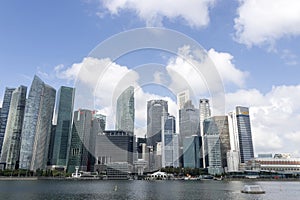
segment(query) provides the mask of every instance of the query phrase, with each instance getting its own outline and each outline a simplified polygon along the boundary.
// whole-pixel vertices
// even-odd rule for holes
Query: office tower
[[[91,112],[93,113],[92,123],[89,146],[89,156],[88,171],[94,171],[94,167],[96,160],[95,156],[96,150],[96,140],[98,135],[102,135],[104,133],[106,124],[106,116],[96,112],[96,111]]]
[[[51,162],[51,165],[62,166],[66,167],[67,163],[68,151],[69,153],[68,149],[70,145],[71,132],[72,124],[72,120],[74,101],[74,97],[75,89],[70,87],[62,86],[59,90],[57,94],[57,100],[55,113],[54,122],[56,126],[54,137],[53,146],[53,150]]]
[[[228,123],[230,138],[230,142],[231,150],[233,150],[239,152],[239,142],[238,131],[237,120],[236,111],[235,111],[228,113]]]
[[[134,97],[134,87],[132,86],[130,86],[119,96],[117,100],[116,119],[116,130],[121,130],[125,131],[134,132],[134,120],[135,116]]]
[[[178,139],[178,135],[174,132],[176,132],[175,116],[165,115],[167,116],[162,116],[162,163],[162,167],[179,167],[179,152]]]
[[[74,112],[71,141],[70,149],[69,153],[67,171],[70,172],[75,172],[75,167],[79,165],[79,169],[83,171],[87,171],[89,167],[89,157],[90,139],[92,127],[92,121],[93,115],[92,111],[84,109],[80,109],[80,110]]]
[[[161,117],[167,114],[168,112],[168,102],[163,100],[151,100],[147,102],[147,145],[149,146],[153,146],[155,149],[157,141],[158,142],[161,142]]]
[[[137,138],[137,158],[140,159],[147,160],[146,156],[147,148],[147,142],[146,138]]]
[[[188,168],[186,167],[193,168],[200,168],[200,155],[201,137],[198,135],[191,135],[193,136],[188,136],[183,139],[183,167]]]
[[[24,116],[25,110],[26,97],[27,87],[23,86],[21,86],[16,89],[13,92],[11,96],[11,100],[9,112],[5,134],[3,146],[1,156],[1,162],[6,163],[6,169],[11,169],[11,170],[20,168],[19,167],[19,161],[21,141],[21,134]]]
[[[177,94],[177,100],[178,108],[181,109],[183,108],[185,103],[189,100],[190,100],[189,90],[184,90],[186,91],[183,91]]]
[[[237,106],[236,109],[236,115],[238,131],[239,144],[240,152],[240,159],[241,163],[245,163],[249,160],[253,158],[254,158],[254,154],[252,137],[250,119],[249,112],[249,108],[245,107]]]
[[[211,116],[211,112],[210,108],[209,101],[208,99],[200,99],[199,102],[200,121],[200,134],[202,138],[202,144],[204,144],[204,127],[203,123],[205,119],[207,119]],[[207,157],[207,153],[205,151],[204,145],[202,145],[201,150],[201,156],[202,158],[203,168],[206,168],[205,161],[203,160],[207,159],[204,157]]]
[[[183,142],[185,138],[185,137],[189,137],[193,135],[200,135],[199,122],[199,110],[194,107],[196,106],[193,105],[191,100],[188,100],[184,105],[184,107],[183,108],[179,110],[179,137],[180,135],[179,142],[179,148],[180,162],[182,166],[183,164],[183,157],[182,157],[184,153],[183,148]]]
[[[48,156],[48,152],[51,132],[52,122],[55,100],[56,91],[51,87],[45,84],[39,77],[35,76],[30,89],[28,98],[26,102],[24,120],[22,130],[22,135],[20,157],[20,169],[28,169],[36,171],[38,169],[45,169],[47,164]]]
[[[229,113],[228,114],[228,123],[230,139],[230,149],[231,149],[227,154],[228,172],[230,172],[239,171],[240,159],[240,155],[239,140],[238,131],[236,111],[234,111]]]
[[[212,174],[220,174],[224,172],[224,168],[227,167],[227,153],[230,149],[230,142],[228,126],[228,121],[227,116],[216,116],[208,119],[204,120],[204,129],[205,153],[206,151],[208,156],[207,156],[205,160],[205,164],[208,168],[209,173]]]
[[[2,147],[5,133],[7,122],[7,120],[9,112],[11,100],[12,94],[15,89],[16,88],[6,88],[2,104],[2,106],[0,114],[0,155],[1,153]]]
[[[106,123],[106,116],[99,113],[96,113],[94,110],[93,114],[92,127],[92,131],[97,134],[102,133],[105,131]]]
[[[179,110],[179,127],[180,137],[182,138],[182,142],[184,138],[187,137],[194,135],[200,135],[199,122],[199,110],[194,107],[196,106],[193,105],[191,100],[188,100],[184,105],[184,107],[183,108]]]
[[[96,136],[96,145],[95,149],[96,164],[99,165],[106,165],[112,163],[127,163],[131,165],[134,163],[133,154],[135,153],[136,145],[135,137],[133,136],[132,132],[128,132],[115,130],[111,130],[109,131],[104,131],[104,133]]]

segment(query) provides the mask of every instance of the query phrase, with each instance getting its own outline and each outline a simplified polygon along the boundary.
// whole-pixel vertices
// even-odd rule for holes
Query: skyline
[[[299,157],[298,144],[300,140],[300,129],[298,125],[300,105],[298,101],[300,94],[300,86],[298,78],[300,50],[296,48],[300,41],[299,37],[300,5],[297,1],[291,1],[286,5],[280,0],[275,2],[265,0],[252,4],[250,0],[227,2],[223,0],[217,1],[191,1],[187,9],[177,9],[182,7],[181,2],[176,2],[172,6],[165,3],[156,1],[151,5],[146,6],[144,1],[137,2],[128,0],[121,3],[117,1],[95,1],[91,0],[68,3],[64,1],[55,1],[45,5],[39,2],[21,2],[12,1],[3,3],[0,9],[0,23],[3,28],[0,32],[0,64],[2,71],[0,81],[0,97],[2,101],[5,87],[17,87],[21,85],[29,86],[35,73],[40,76],[48,84],[58,89],[60,85],[74,86],[76,69],[85,64],[104,61],[97,61],[87,58],[89,52],[101,42],[113,35],[127,30],[149,26],[157,26],[175,30],[185,34],[195,40],[207,50],[209,55],[214,62],[223,80],[225,89],[226,107],[226,112],[232,111],[235,105],[250,106],[250,111],[254,144],[256,153],[279,152],[289,152]],[[133,67],[153,61],[161,64],[167,68],[186,64],[175,56],[149,50],[130,54],[114,61],[114,66],[111,70],[110,79],[119,79]],[[160,98],[165,92],[169,95],[169,105],[170,113],[176,116],[176,110],[172,109],[175,102],[175,96],[158,88],[145,87],[137,96],[141,103],[137,103],[136,110],[137,124],[143,127],[145,120],[146,100]],[[101,110],[114,121],[111,107],[107,106]],[[204,16],[198,14],[193,7],[202,9]],[[164,79],[158,72],[153,78]],[[116,86],[107,80],[110,89]],[[267,13],[260,13],[259,10],[265,10]],[[37,12],[29,12],[32,8]],[[118,73],[112,74],[116,69]]]

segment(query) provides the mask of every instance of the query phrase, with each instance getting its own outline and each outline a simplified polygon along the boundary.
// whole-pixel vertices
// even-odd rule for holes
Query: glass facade
[[[230,141],[228,125],[228,120],[227,116],[215,116],[213,117],[205,120],[204,123],[204,131],[205,145],[207,145],[205,148],[205,152],[207,152],[208,156],[206,156],[205,165],[207,166],[224,167],[222,168],[227,167],[227,152],[230,151]]]
[[[198,135],[192,135],[194,136],[189,136],[184,138],[183,143],[183,167],[188,168],[186,167],[193,168],[200,168],[200,153],[201,137]]]
[[[6,169],[17,169],[19,166],[19,160],[21,141],[21,134],[24,116],[25,109],[26,97],[27,87],[23,86],[20,86],[12,93],[11,102],[7,123],[4,140],[3,147],[1,155],[1,162],[7,163],[6,164]]]
[[[176,132],[175,126],[176,127],[175,121],[175,117],[167,115],[162,117],[162,167],[170,166],[175,167],[179,167],[179,156],[178,135],[174,132]]]
[[[70,144],[71,132],[72,124],[72,120],[74,101],[74,97],[75,89],[73,88],[62,86],[58,91],[56,108],[55,113],[56,130],[55,130],[53,146],[53,150],[51,162],[52,165],[66,166],[67,164],[67,158],[69,150]]]
[[[67,168],[68,172],[75,172],[75,167],[78,166],[80,170],[87,171],[89,167],[90,169],[89,160],[89,151],[90,139],[92,124],[92,118],[93,116],[92,111],[88,110],[80,109],[82,110],[75,111],[74,114],[72,130],[71,144],[69,154],[68,162],[68,166]]]
[[[4,96],[1,110],[0,115],[0,155],[1,153],[2,147],[4,139],[5,132],[6,128],[7,122],[10,106],[12,94],[15,89],[16,88],[6,88]]]
[[[135,107],[134,106],[134,87],[132,86],[130,86],[119,96],[117,100],[116,119],[116,130],[121,130],[125,131],[134,132]]]
[[[103,134],[98,134],[96,137],[95,155],[96,159],[96,165],[108,165],[112,163],[120,163],[118,162],[127,163],[131,165],[132,165],[134,161],[134,159],[133,155],[135,154],[136,150],[136,145],[135,138],[131,132],[120,131],[116,131],[112,130],[113,131],[106,131],[105,130]]]
[[[156,147],[156,143],[159,142],[161,142],[161,117],[167,114],[168,112],[168,102],[163,100],[151,100],[147,102],[147,145],[150,146]]]
[[[203,124],[205,119],[207,119],[211,117],[211,113],[209,101],[208,99],[200,99],[199,102],[199,106],[200,122],[199,120],[200,126],[200,134],[202,138],[202,144],[204,144],[204,124]],[[205,148],[204,145],[202,145],[201,150],[201,162],[204,168],[208,167],[206,165],[205,158],[207,161],[207,152],[205,152]]]
[[[254,154],[252,137],[250,119],[249,112],[249,108],[245,107],[236,107],[236,115],[238,131],[239,143],[240,153],[240,157],[241,163],[245,163],[249,160],[253,158],[254,158]]]
[[[47,164],[48,156],[48,152],[51,132],[52,122],[55,100],[56,91],[51,87],[45,84],[39,77],[35,76],[32,83],[29,93],[25,108],[25,113],[23,125],[22,130],[22,136],[20,156],[20,168],[24,169],[28,169],[36,171],[38,169],[45,169]]]

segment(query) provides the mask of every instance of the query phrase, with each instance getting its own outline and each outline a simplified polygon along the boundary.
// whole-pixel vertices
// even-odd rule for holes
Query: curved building
[[[134,131],[135,108],[134,103],[134,88],[135,87],[131,86],[124,91],[122,93],[118,98],[117,100],[116,119],[116,130],[122,130],[127,132],[128,131],[133,133]]]

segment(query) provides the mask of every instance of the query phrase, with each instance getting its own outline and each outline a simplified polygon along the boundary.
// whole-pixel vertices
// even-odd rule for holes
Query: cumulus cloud
[[[237,105],[250,106],[250,114],[252,131],[255,149],[255,153],[282,152],[287,152],[291,153],[295,156],[300,156],[299,152],[297,151],[300,139],[300,130],[299,126],[300,114],[300,104],[299,100],[300,96],[300,84],[295,86],[277,86],[272,88],[268,93],[264,94],[255,89],[249,90],[240,90],[236,92],[227,94],[226,96],[227,112],[234,108]]]
[[[161,26],[165,17],[170,20],[179,19],[183,19],[185,23],[191,27],[195,27],[197,28],[205,26],[209,23],[209,8],[214,5],[215,0],[189,0],[188,2],[180,0],[163,0],[165,1],[157,0],[102,0],[102,6],[109,11],[112,15],[117,15],[123,10],[128,10],[134,12],[141,20],[145,21],[148,26]]]
[[[274,44],[275,41],[285,36],[298,36],[300,33],[300,1],[296,0],[288,0],[290,1],[282,0],[240,0],[240,5],[237,11],[237,16],[234,20],[235,22],[236,38],[239,42],[247,45],[247,46],[267,44]]]
[[[172,88],[176,88],[173,90],[179,92],[186,89],[189,89],[192,95],[190,96],[196,96],[197,101],[204,95],[212,95],[215,91],[220,92],[224,94],[224,85],[229,84],[239,87],[243,87],[245,83],[248,73],[240,70],[234,65],[233,61],[233,57],[231,54],[224,52],[218,52],[214,49],[210,49],[207,53],[203,52],[193,51],[189,46],[185,46],[180,48],[178,52],[178,56],[170,60],[166,68],[172,80],[172,81],[169,87]],[[216,105],[215,111],[218,109]],[[223,104],[224,107],[224,101]]]

